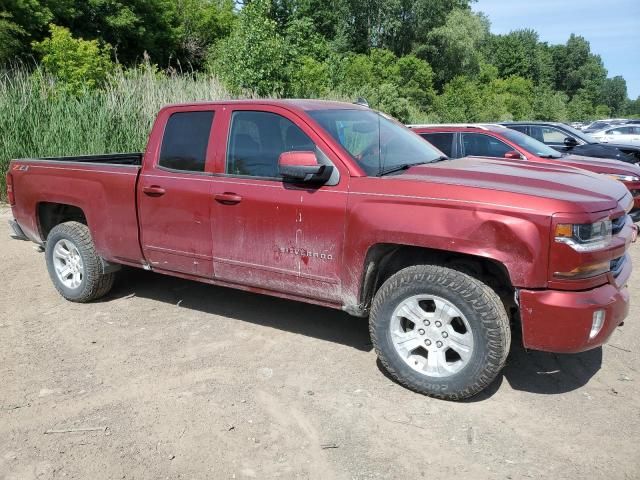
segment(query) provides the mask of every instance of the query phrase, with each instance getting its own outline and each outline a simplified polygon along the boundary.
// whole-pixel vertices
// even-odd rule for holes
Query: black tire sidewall
[[[82,299],[85,295],[85,291],[88,286],[88,268],[90,260],[89,255],[82,246],[82,244],[72,233],[61,228],[56,227],[50,234],[47,239],[46,250],[46,261],[49,274],[57,290],[66,298],[71,300]],[[65,286],[58,277],[53,261],[53,251],[57,243],[63,239],[69,241],[76,247],[82,259],[83,265],[83,277],[79,287],[72,289]]]
[[[436,396],[452,398],[469,396],[465,392],[471,384],[476,383],[483,374],[490,354],[488,346],[489,342],[486,328],[480,316],[473,308],[470,302],[462,300],[459,294],[449,286],[438,283],[430,283],[404,282],[399,288],[395,289],[385,297],[385,301],[376,313],[376,321],[371,324],[378,341],[378,354],[384,356],[390,370],[399,377],[406,380],[407,386],[421,392]],[[410,297],[425,294],[440,297],[448,301],[458,309],[466,318],[471,328],[474,343],[472,355],[467,364],[459,372],[447,377],[432,377],[419,373],[408,365],[401,357],[394,346],[391,335],[390,324],[393,313],[400,303]]]

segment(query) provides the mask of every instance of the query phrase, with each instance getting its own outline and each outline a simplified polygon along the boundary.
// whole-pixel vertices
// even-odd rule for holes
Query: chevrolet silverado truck
[[[478,393],[494,380],[504,366],[514,329],[526,348],[554,352],[578,352],[601,346],[624,320],[629,309],[628,281],[632,268],[628,250],[637,232],[628,214],[634,202],[621,182],[572,167],[504,159],[469,158],[451,161],[428,142],[385,115],[362,106],[310,100],[250,101],[171,105],[160,110],[144,153],[12,160],[7,177],[7,191],[12,209],[12,237],[40,244],[52,282],[63,297],[74,302],[89,302],[107,294],[121,265],[137,267],[164,274],[325,306],[369,318],[371,339],[380,361],[397,382],[416,391],[442,399],[459,400]]]

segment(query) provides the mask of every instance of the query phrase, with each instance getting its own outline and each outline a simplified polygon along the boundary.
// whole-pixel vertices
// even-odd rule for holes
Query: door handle
[[[216,201],[222,204],[227,205],[232,205],[240,203],[242,201],[242,197],[234,193],[226,192],[225,193],[215,194],[214,197]]]
[[[143,191],[146,195],[154,197],[158,197],[163,195],[167,192],[163,188],[156,185],[151,185],[153,186],[147,186],[143,187]]]

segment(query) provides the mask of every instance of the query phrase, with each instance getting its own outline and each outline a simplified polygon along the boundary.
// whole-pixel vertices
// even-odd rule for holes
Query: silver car
[[[610,143],[634,145],[640,145],[640,125],[629,124],[629,125],[612,126],[591,134],[591,136],[601,142]]]

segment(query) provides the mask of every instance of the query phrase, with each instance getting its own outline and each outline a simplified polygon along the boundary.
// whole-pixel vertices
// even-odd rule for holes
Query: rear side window
[[[504,157],[505,153],[515,150],[513,148],[494,137],[485,134],[463,133],[462,136],[462,140],[465,156],[476,156],[497,157],[499,158]]]
[[[450,158],[453,154],[453,147],[454,133],[443,133],[425,133],[421,134],[422,137],[441,151]]]
[[[171,115],[166,125],[160,154],[159,165],[161,167],[177,170],[197,172],[205,172],[206,156],[214,113],[210,111],[198,111],[196,112],[179,112]]]

